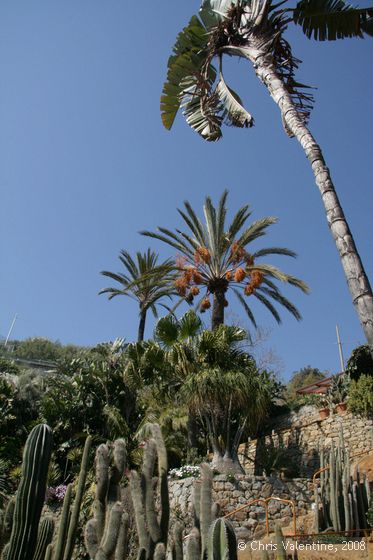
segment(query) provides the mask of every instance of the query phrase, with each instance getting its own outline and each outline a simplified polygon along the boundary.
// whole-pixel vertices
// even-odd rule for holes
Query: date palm
[[[156,306],[159,305],[170,311],[169,307],[160,301],[165,298],[170,298],[177,293],[173,287],[174,269],[174,263],[169,259],[158,265],[158,254],[149,249],[143,253],[137,252],[134,260],[127,251],[123,250],[120,253],[119,258],[125,269],[125,273],[116,273],[108,271],[102,271],[101,274],[110,278],[118,283],[120,287],[111,287],[103,289],[98,293],[103,294],[107,293],[109,300],[120,295],[125,295],[138,302],[140,318],[138,332],[138,341],[142,341],[144,337],[145,326],[147,313],[149,308],[157,318],[157,311]]]
[[[308,288],[305,283],[273,266],[259,261],[262,257],[275,254],[295,257],[295,253],[286,248],[274,247],[257,250],[249,253],[246,248],[258,238],[265,235],[267,228],[278,220],[273,217],[267,217],[256,221],[247,226],[247,221],[251,213],[247,204],[238,210],[230,225],[226,227],[226,210],[227,191],[225,190],[216,209],[210,198],[206,198],[204,207],[205,223],[202,223],[188,201],[184,203],[185,211],[177,210],[188,227],[188,233],[177,230],[176,233],[164,228],[158,228],[158,232],[142,231],[143,235],[163,241],[171,246],[179,252],[176,261],[178,275],[175,281],[175,287],[179,294],[191,303],[197,297],[197,308],[203,313],[211,306],[210,295],[213,301],[212,316],[212,330],[224,323],[224,311],[228,303],[228,292],[234,292],[243,306],[252,323],[256,326],[255,317],[245,298],[251,296],[267,307],[277,322],[281,322],[280,315],[271,300],[283,306],[297,319],[301,318],[299,311],[279,290],[276,281],[282,281],[307,292]]]
[[[203,0],[198,17],[193,15],[188,25],[179,35],[168,63],[168,74],[161,100],[162,119],[166,128],[170,130],[180,106],[189,125],[208,141],[218,140],[222,134],[222,123],[238,127],[251,127],[254,121],[252,115],[244,108],[238,95],[227,85],[223,73],[223,58],[227,55],[242,58],[252,63],[255,73],[279,108],[285,132],[299,141],[310,163],[324,206],[328,223],[337,247],[354,305],[370,347],[373,353],[373,296],[369,280],[366,274],[319,145],[310,132],[307,125],[313,102],[309,87],[296,81],[295,72],[301,61],[293,56],[291,46],[283,36],[289,24],[300,25],[307,37],[322,41],[373,35],[373,8],[360,9],[352,7],[343,0],[301,0],[292,7],[286,7],[286,0],[278,3],[273,0]],[[217,59],[218,71],[212,64],[213,59]]]

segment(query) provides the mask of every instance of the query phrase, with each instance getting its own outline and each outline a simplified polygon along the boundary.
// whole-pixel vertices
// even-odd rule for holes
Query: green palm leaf
[[[296,6],[293,16],[294,22],[302,27],[303,31],[308,38],[313,38],[320,41],[341,39],[352,37],[363,37],[363,32],[372,35],[372,26],[373,8],[359,9],[352,6],[342,0],[301,0]]]

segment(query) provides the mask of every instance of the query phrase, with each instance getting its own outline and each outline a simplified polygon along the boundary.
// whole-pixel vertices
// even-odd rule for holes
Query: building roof
[[[301,388],[296,391],[297,394],[305,395],[306,394],[326,394],[332,382],[333,378],[337,377],[343,374],[344,372],[339,373],[324,379],[320,380],[308,385]]]

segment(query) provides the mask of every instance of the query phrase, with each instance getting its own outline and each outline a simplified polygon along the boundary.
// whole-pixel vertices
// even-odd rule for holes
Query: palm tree
[[[157,318],[157,311],[156,306],[159,305],[170,311],[169,307],[159,301],[165,297],[170,298],[176,293],[172,283],[174,276],[174,263],[169,259],[157,265],[158,255],[149,249],[144,253],[136,252],[136,262],[125,249],[121,251],[119,258],[127,273],[116,273],[102,270],[101,274],[115,280],[121,286],[117,288],[113,287],[102,289],[99,294],[107,293],[109,300],[118,295],[125,295],[138,302],[140,319],[138,331],[138,342],[144,339],[146,316],[149,308]]]
[[[175,281],[175,287],[179,295],[191,303],[196,296],[198,300],[197,308],[203,313],[211,306],[210,294],[213,298],[212,321],[213,330],[224,323],[224,311],[228,304],[227,295],[228,290],[233,291],[243,306],[252,323],[256,327],[255,317],[244,296],[251,296],[266,306],[278,323],[282,320],[271,299],[283,306],[298,320],[302,317],[298,310],[281,292],[275,283],[277,279],[307,292],[308,288],[305,283],[271,265],[259,262],[260,257],[276,254],[295,257],[295,253],[286,248],[272,247],[249,253],[245,247],[266,233],[266,229],[278,220],[272,216],[254,222],[243,230],[251,213],[247,204],[240,208],[227,228],[225,227],[227,191],[224,191],[217,209],[213,206],[211,199],[207,197],[204,204],[205,224],[200,221],[189,202],[184,203],[185,211],[178,211],[191,232],[185,233],[178,230],[174,233],[166,228],[158,228],[159,232],[142,231],[143,235],[160,240],[170,245],[180,253],[176,260],[176,266],[179,273]]]
[[[299,0],[294,7],[283,7],[284,2],[277,3],[273,0],[203,0],[199,15],[192,17],[187,27],[179,34],[168,64],[168,74],[161,99],[162,119],[166,128],[170,129],[180,106],[189,125],[208,141],[218,140],[222,136],[221,127],[223,123],[239,127],[252,127],[253,116],[245,110],[239,97],[226,83],[223,73],[223,55],[237,56],[251,62],[256,74],[280,109],[284,129],[290,137],[295,137],[301,145],[309,161],[324,204],[327,220],[338,250],[353,302],[372,353],[373,349],[373,293],[354,241],[320,148],[307,126],[313,100],[308,87],[296,81],[295,72],[301,61],[294,57],[290,45],[283,35],[290,23],[300,25],[306,36],[321,41],[373,35],[373,8],[360,9],[354,8],[341,0]],[[215,57],[220,67],[218,72],[211,63]]]

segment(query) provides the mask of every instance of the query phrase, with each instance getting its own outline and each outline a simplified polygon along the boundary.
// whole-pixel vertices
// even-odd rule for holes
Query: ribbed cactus
[[[51,542],[53,537],[54,527],[54,522],[52,516],[48,516],[41,520],[39,527],[37,543],[36,549],[32,560],[45,560],[46,549]]]
[[[368,486],[365,473],[361,476],[357,470],[356,481],[351,477],[351,463],[348,451],[345,447],[342,430],[340,434],[339,444],[335,450],[333,443],[329,450],[320,453],[320,466],[327,469],[320,476],[319,486],[321,507],[319,530],[323,530],[331,527],[336,531],[346,531],[362,529],[366,527],[366,514],[369,499]],[[317,486],[315,492],[316,510],[318,507]],[[315,527],[317,526],[315,518]]]
[[[124,531],[128,525],[128,517],[120,500],[120,489],[119,484],[124,473],[126,458],[126,443],[121,439],[115,441],[112,447],[107,444],[101,444],[97,450],[95,463],[97,484],[94,508],[94,518],[88,521],[85,528],[85,545],[92,560],[111,560],[115,554],[117,558],[125,558],[126,551],[122,549],[127,539]],[[113,462],[110,470],[111,454]]]
[[[234,529],[230,522],[223,518],[221,518],[214,521],[211,526],[209,531],[208,552],[207,556],[209,560],[237,560],[237,543]]]
[[[130,487],[136,522],[140,550],[145,549],[147,559],[153,559],[158,542],[167,547],[170,510],[167,478],[168,468],[167,454],[160,428],[157,424],[150,424],[149,428],[151,437],[146,441],[144,452],[142,473],[140,478],[137,472],[132,471],[130,477]],[[156,458],[158,467],[157,493],[158,497],[158,507],[156,507],[153,474]]]
[[[21,481],[17,492],[12,529],[7,556],[7,560],[33,560],[37,542],[38,530],[40,517],[45,497],[48,470],[52,447],[52,431],[45,423],[34,427],[28,438],[24,449]]]

